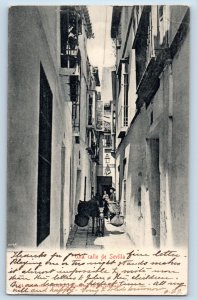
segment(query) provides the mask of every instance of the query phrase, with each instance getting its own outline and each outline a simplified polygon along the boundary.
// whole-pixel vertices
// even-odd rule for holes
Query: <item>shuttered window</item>
[[[38,161],[38,180],[37,203],[37,246],[50,234],[50,203],[51,181],[51,153],[52,131],[52,93],[42,65],[40,67],[40,101],[39,124],[39,138]]]

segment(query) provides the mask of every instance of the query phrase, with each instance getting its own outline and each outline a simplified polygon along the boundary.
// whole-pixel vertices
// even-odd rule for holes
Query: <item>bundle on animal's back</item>
[[[75,217],[75,224],[81,227],[87,226],[89,221],[89,217],[95,218],[99,216],[99,206],[96,200],[97,199],[92,199],[88,201],[81,201],[80,199],[78,206],[78,213]]]
[[[80,199],[78,206],[77,211],[78,209],[78,213],[75,217],[75,224],[80,227],[84,227],[88,225],[89,219],[89,214],[88,203],[85,201],[81,201]]]
[[[86,216],[89,216],[89,206],[88,201],[81,201],[80,199],[78,206],[78,214]]]
[[[88,225],[89,219],[89,217],[84,215],[77,214],[75,217],[75,224],[80,227],[84,227]]]

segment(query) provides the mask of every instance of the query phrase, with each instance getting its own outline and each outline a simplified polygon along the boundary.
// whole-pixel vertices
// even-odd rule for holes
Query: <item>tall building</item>
[[[97,68],[90,65],[86,48],[87,40],[93,36],[89,14],[86,6],[38,7],[11,7],[9,14],[9,65],[8,126],[8,196],[7,219],[8,237],[7,242],[9,247],[32,248],[36,247],[49,248],[65,247],[70,228],[74,225],[74,218],[79,200],[89,200],[96,189],[96,168],[99,150],[95,125],[96,115],[96,103],[98,95],[99,77]]]
[[[116,181],[117,197],[120,202],[125,219],[126,229],[137,247],[144,245],[150,246],[163,247],[170,245],[183,246],[187,243],[188,195],[188,128],[189,122],[188,117],[189,79],[189,8],[185,6],[172,6],[160,5],[153,6],[114,7],[111,26],[111,36],[116,46],[116,71],[112,73],[112,77],[116,115]]]
[[[115,159],[112,152],[113,148],[113,140],[112,136],[113,128],[113,109],[112,92],[112,88],[111,73],[114,67],[103,67],[101,87],[101,100],[100,102],[102,106],[102,130],[100,130],[99,139],[99,162],[97,174],[97,190],[101,196],[105,190],[110,195],[110,188],[115,188]]]

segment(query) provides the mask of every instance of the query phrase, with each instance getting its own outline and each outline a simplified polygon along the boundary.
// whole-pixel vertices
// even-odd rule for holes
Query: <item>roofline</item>
[[[87,38],[93,38],[94,36],[92,29],[92,26],[90,18],[89,13],[87,6],[80,6],[80,8],[84,16],[85,21],[87,26]]]

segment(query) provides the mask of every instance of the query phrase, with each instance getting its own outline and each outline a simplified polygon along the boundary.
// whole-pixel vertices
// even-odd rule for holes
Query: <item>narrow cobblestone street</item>
[[[87,226],[82,228],[75,225],[71,231],[68,240],[66,248],[86,248],[91,249],[89,248],[96,249],[112,249],[115,247],[116,249],[127,248],[133,247],[134,245],[127,233],[124,230],[123,226],[117,227],[114,226],[110,224],[109,220],[105,220],[105,233],[103,237],[93,235],[92,232],[91,219],[89,223]]]
[[[63,5],[50,7],[40,6],[12,6],[9,15],[8,75],[9,79],[8,100],[8,111],[7,196],[8,200],[7,223],[7,244],[11,247],[54,249],[78,248],[107,249],[124,249],[130,247],[166,247],[187,245],[188,237],[188,187],[187,180],[188,174],[189,100],[189,33],[190,11],[188,6],[152,5],[114,6]],[[105,231],[103,237],[92,233],[91,218],[99,217],[99,213],[109,217],[118,216],[112,226],[109,220],[105,220]],[[102,233],[103,225],[101,217],[99,225]]]
[[[6,294],[11,295],[24,295],[130,296],[184,295],[188,293],[188,270],[189,202],[189,188],[190,86],[190,12],[190,4],[164,4],[144,5],[133,3],[126,5],[93,5],[57,3],[53,5],[38,5],[32,5],[5,5],[7,39],[5,48],[7,89],[5,108],[7,135],[4,149],[7,165],[4,173],[7,177],[5,188],[7,198],[6,223]]]

